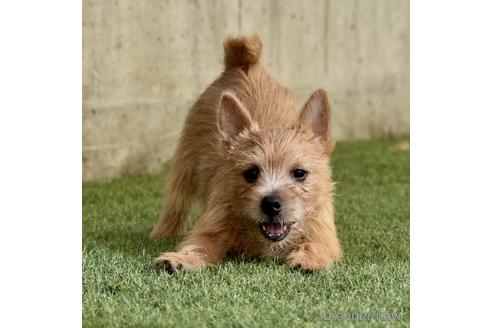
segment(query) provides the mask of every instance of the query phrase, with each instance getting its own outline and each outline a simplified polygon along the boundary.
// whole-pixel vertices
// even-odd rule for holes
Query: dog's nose
[[[261,208],[264,213],[269,216],[272,216],[279,213],[281,211],[282,207],[282,201],[279,197],[271,195],[263,198],[261,202]]]

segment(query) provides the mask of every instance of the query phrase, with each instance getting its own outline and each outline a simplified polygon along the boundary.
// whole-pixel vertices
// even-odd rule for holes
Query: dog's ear
[[[325,148],[326,153],[330,154],[334,148],[331,144],[330,129],[330,123],[331,111],[327,96],[324,90],[320,89],[312,94],[303,107],[300,119],[300,124],[309,127],[320,140]]]
[[[232,139],[245,130],[252,129],[254,124],[249,113],[236,96],[229,92],[224,92],[221,98],[220,103],[218,122],[219,130],[222,136],[226,140]]]

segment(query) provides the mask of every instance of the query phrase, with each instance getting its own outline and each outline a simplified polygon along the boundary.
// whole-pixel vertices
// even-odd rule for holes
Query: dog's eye
[[[259,168],[256,166],[253,167],[248,169],[243,172],[243,176],[245,180],[249,183],[253,183],[254,182],[258,179],[259,175]]]
[[[302,169],[294,169],[292,172],[292,176],[295,180],[300,181],[304,181],[307,176],[308,172]]]

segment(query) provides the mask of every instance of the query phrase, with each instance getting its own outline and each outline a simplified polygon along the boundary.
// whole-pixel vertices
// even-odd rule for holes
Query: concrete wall
[[[190,106],[199,94],[222,70],[222,42],[225,35],[259,33],[264,43],[263,61],[277,80],[290,88],[304,101],[311,92],[321,87],[327,90],[333,106],[333,132],[336,139],[364,138],[409,132],[409,0],[275,0],[269,1],[249,0],[147,0],[143,1],[123,0],[83,0],[83,175],[85,180],[113,178],[123,174],[156,170],[172,155],[183,121]]]

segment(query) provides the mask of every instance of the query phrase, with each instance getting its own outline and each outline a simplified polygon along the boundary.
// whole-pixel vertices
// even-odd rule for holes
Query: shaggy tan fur
[[[165,211],[151,233],[151,239],[183,235],[186,231],[188,216],[193,203],[198,200],[203,201],[204,212],[188,235],[175,252],[165,252],[154,261],[171,274],[178,269],[191,270],[216,263],[229,252],[244,254],[248,257],[279,256],[290,266],[308,271],[327,267],[342,254],[336,234],[333,203],[334,184],[331,180],[329,157],[333,149],[329,132],[330,110],[325,92],[321,90],[314,92],[304,106],[300,106],[292,93],[271,78],[259,61],[262,49],[261,39],[255,35],[251,37],[228,38],[224,43],[225,57],[225,70],[219,78],[208,87],[193,106],[187,118],[175,156],[170,176],[169,197]],[[274,194],[284,202],[278,219],[291,228],[287,236],[279,242],[270,241],[262,235],[259,226],[266,218],[260,207],[263,197]],[[259,177],[254,183],[247,182],[242,174],[251,166],[259,168]],[[309,172],[304,181],[297,181],[292,174],[296,168]]]

